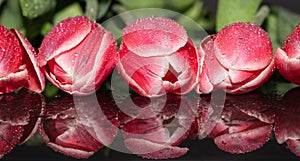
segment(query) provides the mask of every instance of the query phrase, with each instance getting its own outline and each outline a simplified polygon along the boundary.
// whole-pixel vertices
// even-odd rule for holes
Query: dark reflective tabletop
[[[0,100],[0,153],[4,155],[2,160],[78,160],[74,158],[90,158],[87,160],[143,160],[143,158],[154,159],[195,160],[300,160],[300,105],[297,101],[300,95],[300,87],[289,90],[283,96],[266,94],[256,91],[242,95],[227,95],[219,90],[209,95],[198,95],[193,92],[187,95],[181,96],[170,94],[157,98],[147,98],[131,93],[124,93],[101,88],[96,94],[84,97],[74,97],[62,93],[51,99],[46,99],[41,95],[22,90],[15,94],[1,95]]]

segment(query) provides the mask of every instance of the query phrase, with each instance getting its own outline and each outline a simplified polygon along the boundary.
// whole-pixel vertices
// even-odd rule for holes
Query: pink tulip
[[[169,92],[177,94],[184,94],[192,90],[195,84],[196,76],[198,68],[197,55],[192,40],[188,38],[185,29],[174,21],[169,19],[153,17],[140,19],[129,25],[124,29],[122,43],[119,52],[119,61],[117,65],[119,72],[132,89],[141,95],[148,97],[157,97]]]
[[[224,28],[216,35],[212,35],[205,38],[198,47],[201,70],[199,70],[198,84],[196,91],[200,93],[209,93],[216,89],[222,89],[228,93],[237,94],[245,93],[256,89],[269,79],[274,70],[274,61],[272,53],[272,45],[269,37],[265,31],[255,25],[248,23],[234,23]]]
[[[0,94],[13,92],[15,90],[23,86],[31,90],[39,93],[43,91],[45,86],[45,80],[43,75],[40,69],[37,65],[36,58],[36,53],[32,46],[23,36],[18,30],[14,29],[8,30],[4,26],[0,25],[0,70]]]
[[[91,21],[87,18],[79,15],[78,17],[70,18],[64,20],[53,28],[45,37],[39,50],[39,64],[43,69],[49,81],[56,86],[69,94],[80,95],[87,95],[92,93],[99,88],[101,84],[111,72],[115,65],[116,59],[116,43],[112,33],[107,31],[100,25]]]
[[[299,50],[300,40],[300,25],[298,25],[294,30],[286,39],[282,48],[279,48],[276,50],[275,61],[276,66],[281,75],[286,79],[294,83],[299,84],[300,84],[300,54]]]

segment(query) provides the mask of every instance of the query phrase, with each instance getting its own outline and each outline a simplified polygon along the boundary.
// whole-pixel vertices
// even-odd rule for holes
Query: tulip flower
[[[89,95],[99,88],[101,84],[111,72],[115,65],[116,61],[116,43],[112,33],[107,31],[100,25],[91,21],[87,18],[83,16],[77,16],[77,17],[65,19],[53,28],[45,37],[39,49],[39,65],[42,66],[48,80],[53,84],[62,90],[70,94],[79,95]]]
[[[184,28],[171,19],[160,18],[156,17],[146,17],[138,20],[126,27],[123,32],[123,37],[118,58],[118,65],[117,65],[119,72],[125,81],[129,84],[132,89],[141,95],[148,97],[157,97],[169,92],[177,94],[184,94],[192,90],[195,84],[198,67],[196,50],[191,39],[189,39]]]
[[[216,89],[222,89],[228,93],[235,94],[247,93],[257,88],[269,79],[273,72],[275,67],[272,52],[272,45],[269,37],[265,31],[255,25],[248,23],[234,23],[224,28],[216,35],[212,35],[205,38],[198,47],[198,54],[199,52],[201,70],[199,70],[198,85],[195,90],[199,93],[209,93]]]
[[[26,39],[18,30],[14,29],[8,30],[2,25],[0,25],[0,70],[0,94],[13,92],[15,90],[23,86],[31,90],[39,93],[43,91],[45,86],[45,81],[44,76],[41,71],[39,67],[37,66],[36,53],[32,46]]]
[[[300,54],[299,50],[300,40],[300,26],[299,24],[286,39],[282,48],[278,48],[276,51],[275,58],[275,63],[278,70],[281,75],[287,80],[297,84],[300,84]]]

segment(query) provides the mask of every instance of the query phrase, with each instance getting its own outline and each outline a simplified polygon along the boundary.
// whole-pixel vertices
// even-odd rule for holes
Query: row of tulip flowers
[[[247,93],[259,87],[269,79],[276,67],[287,80],[299,84],[300,80],[299,48],[300,42],[300,25],[286,39],[282,48],[278,48],[274,55],[272,45],[268,35],[263,29],[250,23],[240,22],[228,25],[215,35],[210,35],[205,38],[196,46],[188,36],[185,29],[176,22],[170,19],[155,17],[150,17],[139,19],[124,28],[119,51],[115,39],[112,33],[106,30],[99,24],[83,16],[78,16],[71,18],[67,18],[55,26],[44,38],[37,54],[33,47],[19,31],[15,29],[8,30],[4,26],[0,25],[0,64],[1,68],[0,75],[0,94],[12,92],[20,87],[24,87],[39,93],[45,89],[45,76],[53,84],[67,93],[79,96],[88,95],[95,92],[116,66],[120,74],[133,90],[142,96],[151,97],[158,97],[169,92],[177,94],[185,94],[194,89],[201,94],[209,93],[216,89],[222,89],[228,93],[235,94]]]

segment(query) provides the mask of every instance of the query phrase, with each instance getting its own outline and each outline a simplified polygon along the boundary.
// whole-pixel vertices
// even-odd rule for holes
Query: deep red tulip
[[[31,90],[39,93],[43,91],[45,86],[45,81],[44,76],[41,71],[37,64],[36,57],[36,53],[32,46],[26,39],[18,30],[14,29],[8,30],[4,26],[0,25],[0,83],[0,94],[13,92],[15,90],[23,86]]]
[[[170,19],[151,17],[140,19],[129,25],[124,29],[122,43],[119,52],[119,61],[117,66],[120,73],[124,79],[129,84],[131,88],[141,95],[148,97],[156,97],[171,92],[177,94],[184,94],[192,90],[195,84],[196,76],[198,68],[197,57],[196,51],[192,41],[187,35],[185,29],[174,21]]]
[[[43,69],[49,81],[59,88],[68,93],[76,95],[87,95],[92,93],[99,88],[101,84],[111,72],[115,65],[116,61],[116,43],[112,33],[107,31],[100,25],[91,21],[87,18],[79,15],[78,17],[70,18],[64,20],[54,27],[45,37],[39,49],[39,64]]]
[[[224,89],[227,93],[236,94],[245,93],[256,89],[269,79],[274,70],[274,61],[272,53],[272,45],[269,37],[265,31],[255,25],[248,23],[234,23],[224,28],[216,35],[212,35],[205,38],[200,44],[198,48],[199,53],[201,70],[199,70],[198,85],[196,91],[200,93],[209,93],[215,89]]]
[[[288,80],[294,83],[299,84],[300,84],[300,54],[299,50],[300,44],[300,26],[299,24],[286,39],[282,48],[278,48],[276,51],[275,58],[275,63],[278,70],[283,77]]]

